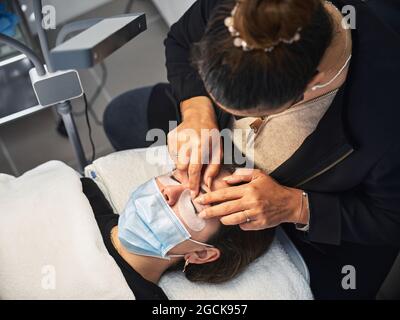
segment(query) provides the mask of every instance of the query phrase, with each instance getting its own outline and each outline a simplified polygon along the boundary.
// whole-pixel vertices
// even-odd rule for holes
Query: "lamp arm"
[[[43,29],[42,22],[43,18],[42,9],[42,0],[33,0],[33,8],[35,19],[35,24],[37,31],[41,48],[45,61],[47,68],[48,72],[55,72],[50,56],[50,52],[47,38],[45,30]]]
[[[9,46],[22,53],[26,55],[28,59],[32,62],[36,69],[38,74],[42,76],[46,74],[46,71],[44,67],[43,63],[33,50],[13,38],[1,33],[0,34],[0,41],[3,42]]]

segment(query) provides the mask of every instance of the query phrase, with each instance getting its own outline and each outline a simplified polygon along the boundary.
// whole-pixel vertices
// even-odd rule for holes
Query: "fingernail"
[[[221,180],[225,181],[229,181],[232,180],[232,177],[230,176],[226,176],[228,177],[225,177]]]
[[[202,218],[203,220],[206,216],[206,213],[203,211],[199,213],[198,217]]]
[[[201,204],[203,204],[205,199],[203,198],[205,197],[201,196],[197,198],[196,201]]]

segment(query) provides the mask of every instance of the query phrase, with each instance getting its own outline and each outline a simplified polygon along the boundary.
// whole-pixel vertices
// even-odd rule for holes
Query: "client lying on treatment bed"
[[[172,163],[150,161],[147,150],[127,150],[100,158],[86,168],[84,178],[69,166],[58,161],[50,161],[35,168],[18,177],[0,174],[0,299],[195,299],[199,300],[210,299],[313,299],[308,282],[308,270],[295,247],[281,229],[252,232],[244,232],[238,227],[223,226],[218,220],[202,221],[196,214],[201,208],[197,202],[191,199],[185,188],[186,180],[173,171]],[[231,173],[225,168],[211,186],[212,190],[226,188],[223,177]],[[158,148],[156,154],[168,154],[167,148]],[[202,192],[210,191],[202,185]]]
[[[103,237],[104,242],[111,256],[115,259],[136,299],[167,299],[166,294],[156,285],[163,273],[169,270],[183,270],[190,281],[214,283],[220,283],[230,280],[240,273],[253,261],[264,253],[270,245],[274,236],[274,229],[251,232],[244,232],[237,226],[223,226],[218,219],[204,221],[196,215],[203,209],[195,200],[191,200],[190,192],[185,186],[186,178],[175,172],[154,178],[136,188],[132,193],[125,209],[120,216],[103,210],[99,213],[95,210],[95,216]],[[222,170],[211,186],[211,190],[216,190],[228,187],[223,178],[231,174],[228,170]],[[93,192],[88,191],[89,187],[94,189],[94,184],[88,179],[83,179],[84,191],[91,202],[93,202]],[[201,188],[202,193],[210,191],[204,184]],[[94,209],[97,205],[91,204]]]

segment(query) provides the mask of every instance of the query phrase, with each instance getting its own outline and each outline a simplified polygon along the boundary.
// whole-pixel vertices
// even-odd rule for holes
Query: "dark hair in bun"
[[[200,41],[193,47],[192,56],[193,63],[197,68],[206,88],[217,102],[229,108],[239,110],[254,109],[273,110],[297,99],[303,94],[308,84],[312,79],[323,56],[333,37],[333,23],[321,0],[242,0],[238,2],[230,0],[226,0],[217,6],[207,26],[205,33]],[[234,17],[234,25],[240,36],[253,50],[247,51],[233,45],[234,38],[224,23],[237,3],[237,7]],[[290,44],[285,41],[293,38],[299,29],[300,39]],[[275,47],[270,53],[263,50],[271,46]]]

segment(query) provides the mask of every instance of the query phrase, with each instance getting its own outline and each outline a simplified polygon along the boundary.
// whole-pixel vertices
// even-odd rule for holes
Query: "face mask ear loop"
[[[205,246],[210,248],[214,248],[214,246],[212,245],[201,242],[191,239],[188,239],[191,241],[197,244]]]
[[[182,271],[184,273],[185,273],[188,266],[190,263],[188,258],[185,262],[184,267]]]
[[[181,258],[185,256],[181,254],[175,254],[166,256],[168,258]]]

